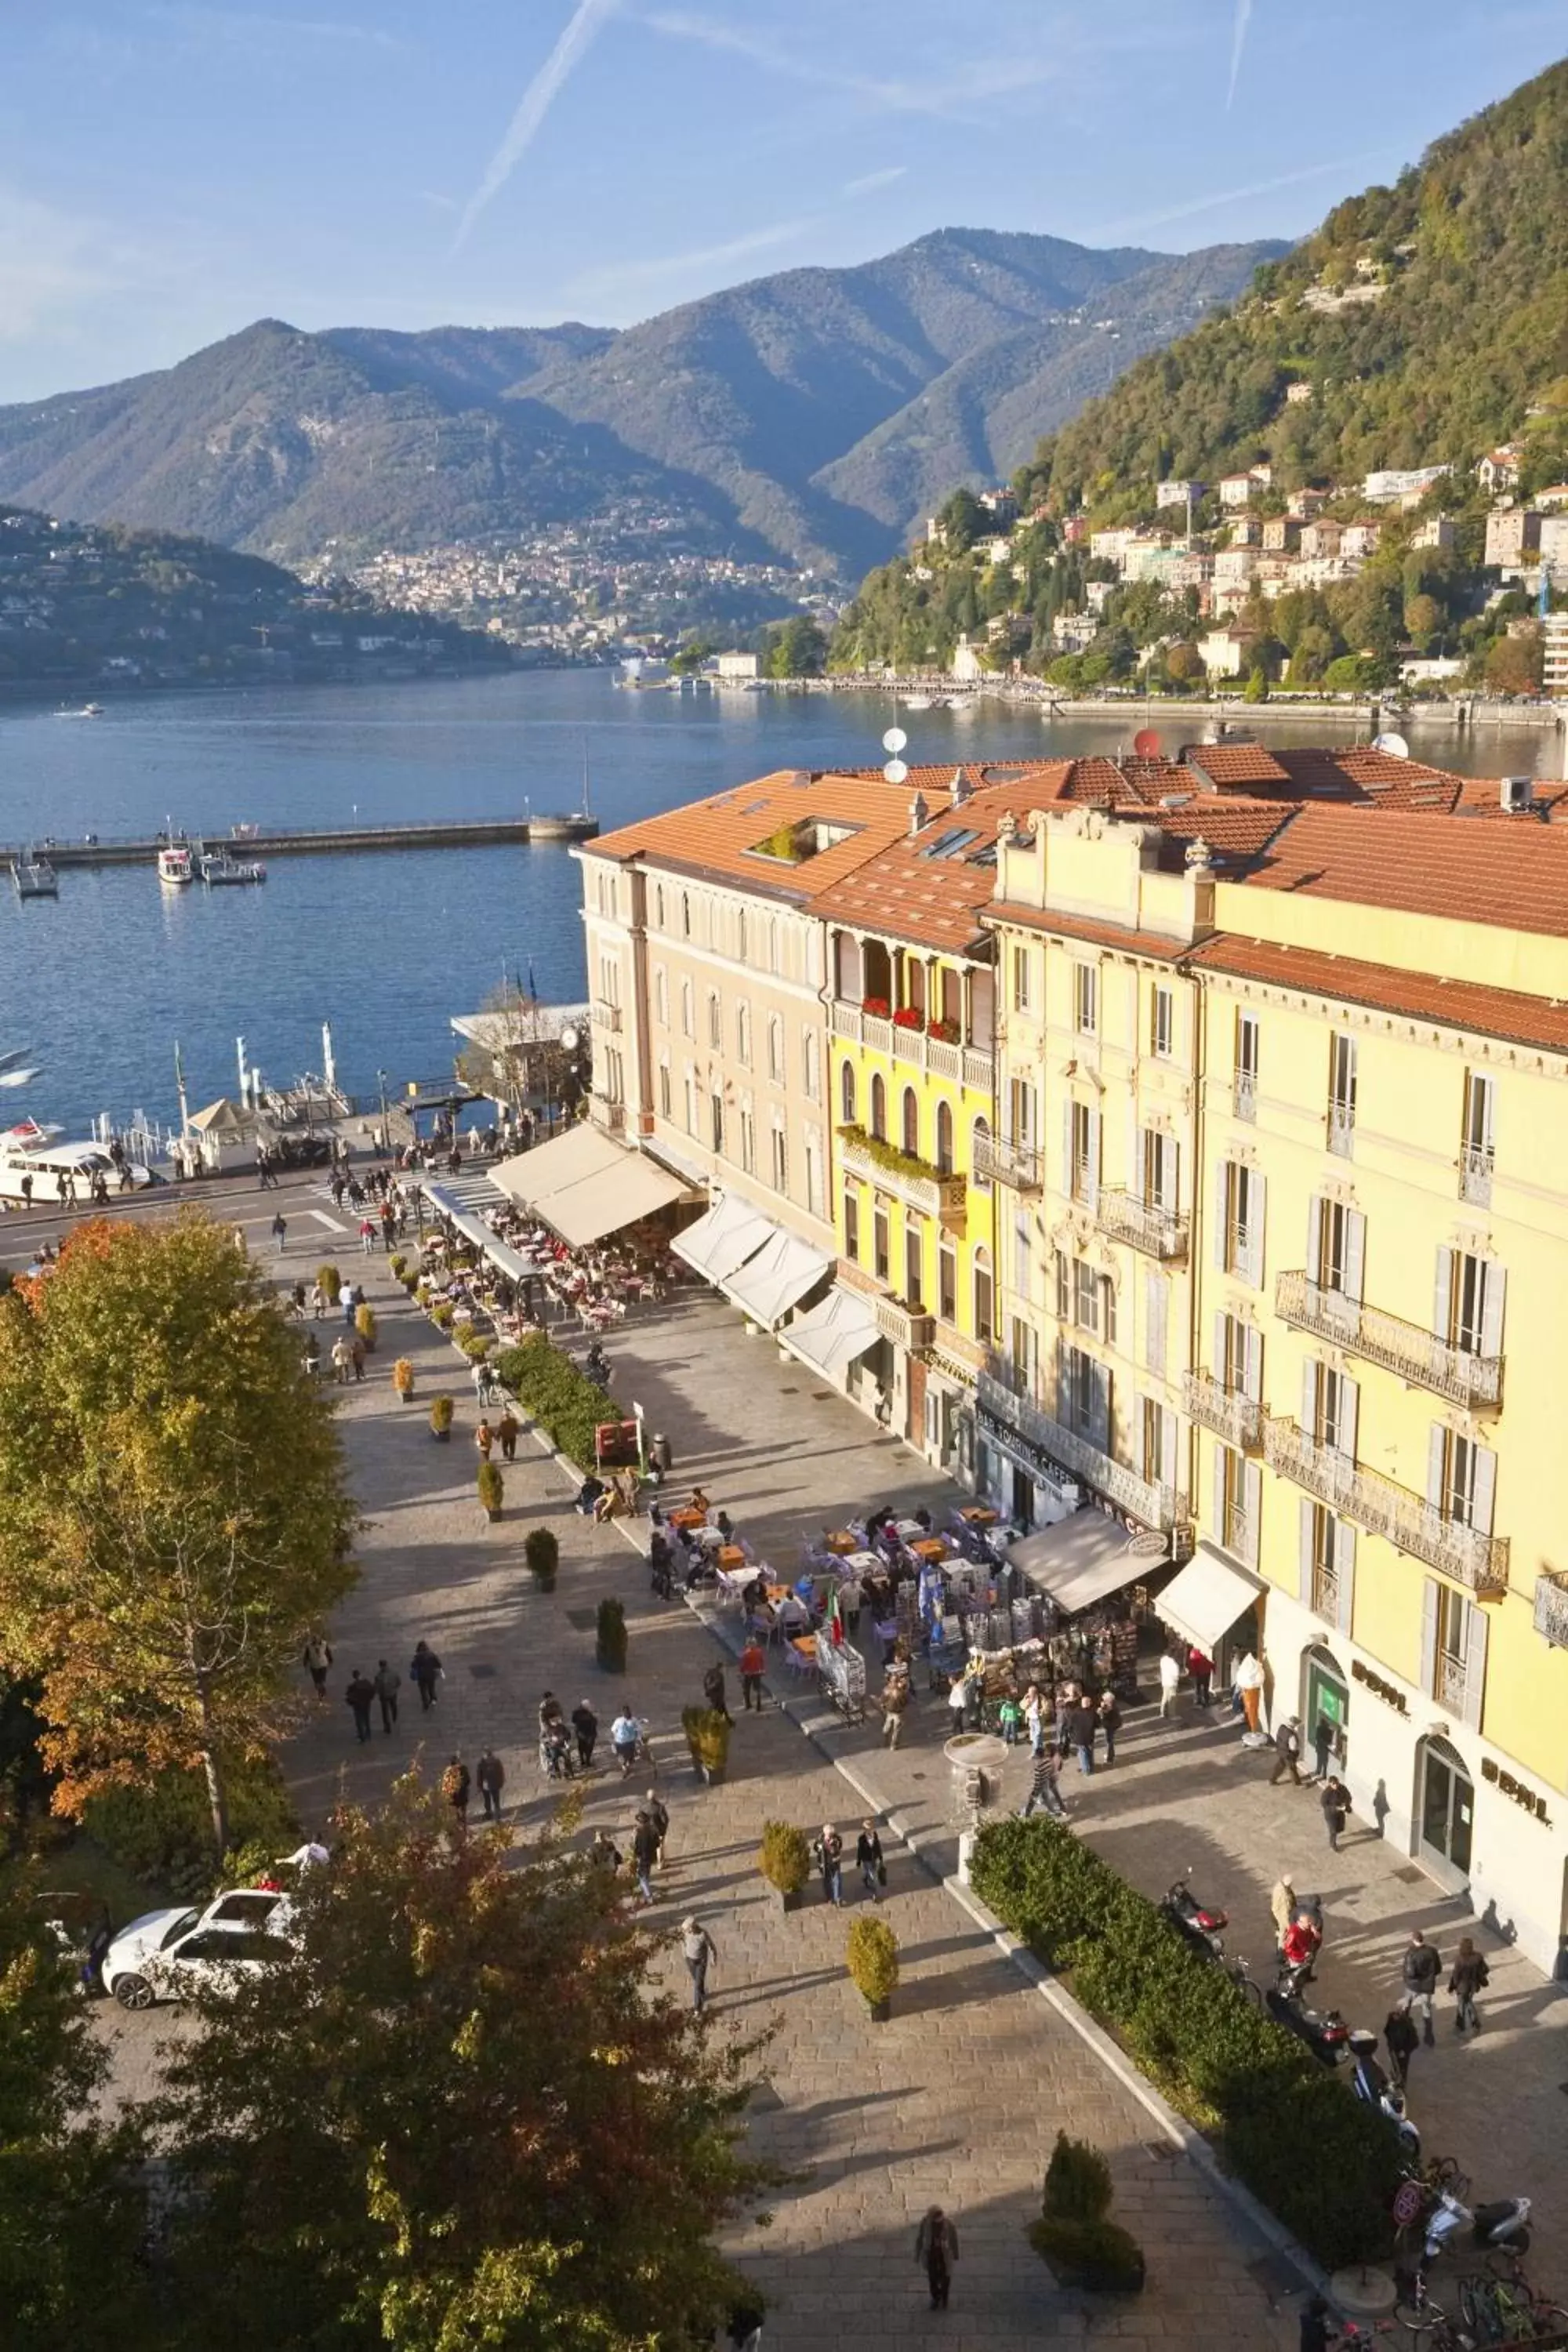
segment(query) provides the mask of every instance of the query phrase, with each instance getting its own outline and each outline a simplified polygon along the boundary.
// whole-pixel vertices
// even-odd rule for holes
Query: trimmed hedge
[[[1386,2255],[1394,2242],[1391,2207],[1400,2179],[1399,2146],[1386,2121],[1355,2099],[1312,2059],[1300,2041],[1250,2005],[1221,1969],[1200,1961],[1154,1904],[1132,1888],[1074,1835],[1052,1822],[1011,1820],[986,1826],[976,1842],[972,1875],[976,1894],[1049,1967],[1070,1973],[1074,1995],[1109,2029],[1181,2112],[1213,2138],[1225,2163],[1328,2271]]]
[[[543,1334],[535,1334],[495,1355],[492,1366],[502,1385],[515,1395],[555,1446],[586,1473],[594,1469],[595,1425],[623,1417],[611,1397],[585,1376],[570,1359],[553,1346]]]
[[[148,1784],[110,1788],[90,1799],[84,1809],[80,1827],[100,1847],[137,1876],[165,1886],[178,1898],[194,1900],[219,1887],[243,1882],[263,1863],[299,1841],[299,1822],[276,1762],[233,1759],[225,1772],[231,1844],[221,1868],[215,1854],[206,1781],[201,1770],[171,1768]]]

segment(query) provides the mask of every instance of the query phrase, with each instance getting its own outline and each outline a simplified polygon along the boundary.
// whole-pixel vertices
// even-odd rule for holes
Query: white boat
[[[195,868],[191,849],[183,844],[171,844],[159,849],[157,859],[157,870],[160,882],[173,887],[191,884],[195,877]]]
[[[103,715],[104,707],[95,702],[89,702],[80,707],[73,708],[63,707],[55,713],[56,717],[68,719],[95,719]]]
[[[236,860],[227,850],[220,850],[202,854],[199,861],[202,879],[209,887],[264,883],[266,878],[266,867],[258,861]]]
[[[56,871],[49,859],[29,846],[11,862],[10,872],[16,892],[19,898],[58,897],[58,885]]]
[[[923,711],[932,708],[931,698],[928,697],[905,697],[902,705],[905,709],[912,711]]]
[[[55,1139],[62,1131],[28,1121],[0,1135],[0,1199],[28,1200],[44,1206],[68,1205],[72,1196],[79,1206],[90,1202],[93,1180],[101,1174],[113,1196],[120,1189],[121,1171],[102,1146],[94,1141],[61,1142]],[[128,1163],[133,1187],[142,1189],[155,1181],[151,1171],[138,1163]]]

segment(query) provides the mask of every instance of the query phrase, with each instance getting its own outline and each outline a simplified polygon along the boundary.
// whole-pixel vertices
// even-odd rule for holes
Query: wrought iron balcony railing
[[[1442,1339],[1422,1327],[1311,1282],[1303,1271],[1279,1275],[1276,1286],[1275,1310],[1285,1322],[1324,1339],[1468,1410],[1498,1409],[1501,1402],[1503,1363],[1501,1356],[1485,1356]]]
[[[1171,1211],[1143,1200],[1125,1188],[1100,1188],[1094,1211],[1098,1229],[1110,1238],[1124,1242],[1148,1255],[1167,1263],[1185,1257],[1188,1243],[1188,1221]]]
[[[1507,1589],[1509,1538],[1489,1536],[1444,1514],[1415,1492],[1360,1465],[1350,1456],[1309,1436],[1292,1419],[1265,1415],[1263,1429],[1264,1457],[1268,1465],[1350,1520],[1479,1594],[1495,1594]]]

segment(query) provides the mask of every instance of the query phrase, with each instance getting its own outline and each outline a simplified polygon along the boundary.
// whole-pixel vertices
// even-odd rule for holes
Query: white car
[[[222,1894],[205,1908],[169,1907],[142,1915],[115,1935],[103,1961],[102,1980],[107,1990],[127,2010],[143,2011],[162,2000],[176,2000],[233,1970],[248,1976],[284,1955],[288,1949],[294,1910],[286,1893],[252,1887]]]

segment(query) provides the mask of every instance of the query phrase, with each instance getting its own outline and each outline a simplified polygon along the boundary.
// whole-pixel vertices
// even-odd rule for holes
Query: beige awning
[[[674,1252],[707,1280],[722,1284],[763,1247],[776,1230],[763,1215],[739,1196],[731,1192],[717,1202],[671,1243]]]
[[[1202,1544],[1198,1550],[1152,1602],[1158,1617],[1207,1654],[1213,1655],[1218,1642],[1267,1590],[1264,1582]]]
[[[1075,1613],[1147,1573],[1150,1562],[1133,1554],[1126,1528],[1107,1514],[1090,1506],[1009,1547],[1007,1563],[1037,1583],[1068,1614]]]
[[[492,1181],[519,1204],[533,1207],[553,1192],[618,1163],[629,1155],[600,1129],[584,1121],[561,1135],[505,1160],[490,1171]]]
[[[835,1381],[847,1372],[850,1364],[875,1346],[881,1333],[868,1300],[837,1284],[817,1305],[778,1331],[778,1339],[793,1354]]]
[[[598,1128],[584,1123],[546,1143],[501,1163],[491,1174],[500,1188],[546,1223],[572,1248],[586,1246],[687,1197],[689,1188],[647,1156],[622,1144]]]
[[[779,1227],[771,1227],[763,1246],[743,1263],[722,1285],[728,1296],[756,1322],[770,1329],[832,1270],[833,1261],[827,1255]]]

